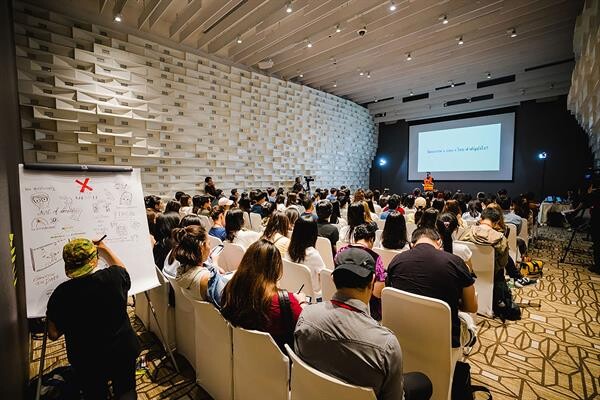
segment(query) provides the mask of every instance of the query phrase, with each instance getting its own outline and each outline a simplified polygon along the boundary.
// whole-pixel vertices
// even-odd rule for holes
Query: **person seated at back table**
[[[278,289],[277,282],[281,279],[283,271],[283,264],[281,256],[275,245],[268,240],[260,239],[249,247],[243,257],[237,270],[225,288],[223,293],[221,313],[232,325],[246,329],[257,330],[269,333],[283,352],[285,343],[293,348],[293,334],[295,326],[302,309],[301,305],[306,304],[304,295]]]
[[[213,226],[209,230],[208,234],[214,237],[218,238],[222,241],[226,240],[227,236],[226,230],[224,226],[225,224],[225,211],[222,207],[216,206],[218,207],[213,207],[213,210],[211,214],[211,218],[213,222]]]
[[[375,260],[367,251],[357,248],[350,248],[336,256],[333,278],[337,290],[332,299],[305,308],[298,320],[294,334],[295,342],[295,351],[301,359],[317,370],[353,385],[372,388],[379,400],[416,399],[429,399],[432,393],[431,381],[423,374],[414,372],[403,375],[402,366],[402,352],[397,339],[392,331],[382,326],[370,316],[369,305],[375,282]]]
[[[68,360],[72,366],[78,383],[86,400],[105,400],[108,396],[108,381],[112,381],[112,391],[115,399],[127,400],[136,398],[136,360],[140,352],[140,346],[131,325],[127,310],[127,294],[131,286],[130,277],[123,263],[113,251],[103,242],[94,243],[86,238],[72,239],[62,248],[66,276],[71,278],[56,287],[49,299],[46,312],[49,338],[54,341],[65,335]],[[97,269],[99,252],[101,252],[110,267],[103,269]]]
[[[424,228],[418,228],[412,235],[413,248],[395,256],[388,267],[386,285],[395,288],[408,292],[441,300],[447,303],[451,310],[452,334],[452,347],[457,348],[466,344],[461,342],[461,325],[458,314],[459,310],[469,313],[476,313],[478,307],[474,285],[475,281],[464,262],[460,257],[441,250],[441,239],[436,229]]]
[[[316,209],[318,220],[317,219],[318,235],[326,238],[330,241],[332,249],[332,254],[335,254],[336,250],[335,247],[339,239],[339,231],[337,227],[330,222],[333,210],[333,206],[331,202],[327,200],[322,200],[317,203]]]

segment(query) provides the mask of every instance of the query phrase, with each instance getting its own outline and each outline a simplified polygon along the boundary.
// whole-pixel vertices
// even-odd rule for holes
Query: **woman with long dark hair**
[[[458,224],[459,228],[464,226],[462,219],[462,210],[461,210],[459,202],[456,200],[454,200],[450,199],[452,200],[447,200],[444,207],[443,213],[451,213],[456,217]]]
[[[349,206],[347,216],[347,221],[348,225],[341,228],[340,231],[340,241],[347,243],[353,243],[354,237],[353,239],[354,229],[358,226],[365,223],[365,210],[364,203],[360,202],[354,202]]]
[[[236,272],[223,291],[221,314],[233,325],[247,329],[264,331],[270,334],[282,350],[285,343],[293,347],[293,334],[296,322],[301,312],[301,305],[304,301],[304,296],[281,290],[276,286],[283,273],[283,265],[281,256],[275,245],[268,240],[260,239],[249,247],[244,255]],[[281,316],[289,311],[291,315],[290,322]]]
[[[318,234],[318,230],[317,223],[311,217],[300,217],[295,223],[288,249],[287,255],[284,252],[284,257],[289,260],[296,263],[302,264],[307,266],[311,272],[313,287],[316,292],[320,292],[321,288],[319,276],[320,271],[326,267],[322,258],[315,247]]]
[[[291,233],[296,222],[300,216],[300,214],[297,208],[293,207],[289,207],[285,209],[285,214],[288,219],[289,225],[289,230],[287,236],[291,238]]]
[[[204,228],[199,225],[190,225],[184,228],[174,228],[173,235],[176,244],[169,256],[168,263],[173,264],[175,260],[179,263],[176,274],[175,279],[181,288],[187,291],[194,298],[201,301],[207,300],[207,293],[208,283],[211,273],[204,265],[210,254],[210,246],[207,239],[207,234]]]
[[[243,211],[237,208],[233,208],[228,211],[225,218],[226,241],[232,243],[239,245],[246,249],[260,238],[260,233],[247,230],[244,226]]]
[[[425,209],[417,224],[417,228],[425,228],[436,229],[436,223],[439,212],[436,208],[431,207],[426,209]]]
[[[386,219],[386,220],[382,234],[381,241],[381,245],[383,248],[388,249],[404,251],[409,249],[409,243],[407,239],[407,235],[406,222],[404,217],[399,211],[391,211]]]
[[[457,255],[471,268],[471,262],[472,252],[469,247],[461,243],[455,243],[453,236],[458,230],[458,221],[456,217],[453,213],[448,212],[446,213],[440,214],[436,222],[436,227],[442,239],[443,247],[444,251]]]
[[[467,206],[467,210],[462,216],[463,221],[479,221],[481,218],[482,206],[480,201],[478,200],[472,200],[468,202]]]
[[[287,236],[289,232],[289,220],[285,213],[280,211],[275,211],[272,215],[269,220],[263,233],[262,239],[270,240],[278,249],[282,255],[287,253],[290,242],[290,240]]]
[[[154,260],[156,265],[162,270],[164,266],[165,260],[168,254],[172,249],[174,245],[174,242],[172,238],[172,230],[178,227],[180,220],[178,213],[164,213],[166,214],[161,214],[156,218],[155,231],[155,237],[156,243],[153,249]]]

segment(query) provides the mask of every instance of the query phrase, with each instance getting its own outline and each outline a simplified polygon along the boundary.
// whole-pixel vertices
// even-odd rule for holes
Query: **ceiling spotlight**
[[[457,42],[458,40],[458,45],[463,45],[464,43],[463,37],[462,35],[456,38]]]
[[[370,80],[371,76],[370,72],[367,72],[367,78],[369,78]]]
[[[299,78],[303,78],[304,75],[303,74],[300,70],[297,70],[297,73]]]
[[[448,24],[448,20],[447,15],[444,14],[440,16],[439,19],[442,23],[443,24]]]
[[[240,36],[238,36],[236,40],[237,45],[238,44],[242,44],[242,40]]]
[[[414,95],[413,90],[410,90],[410,91],[409,95],[412,96]]]
[[[337,88],[337,81],[334,81],[333,83],[333,87],[336,88]]]
[[[120,23],[121,21],[122,23],[123,17],[121,13],[117,13],[114,17],[114,22]]]
[[[389,10],[391,11],[395,11],[397,8],[394,2],[395,1],[390,1]]]
[[[491,77],[492,77],[490,72],[487,72],[487,76],[486,74],[487,79],[491,79]]]
[[[359,71],[359,75],[362,76],[364,76],[364,72],[363,71]]]
[[[448,81],[448,82],[450,86],[451,87],[455,87],[455,85],[453,81],[451,80]]]
[[[312,48],[312,46],[313,46],[311,41],[309,40],[307,40],[307,48]]]
[[[377,103],[378,101],[378,99],[376,98],[374,98],[374,102]]]
[[[286,8],[286,12],[288,13],[292,13],[293,9],[290,1],[288,4],[287,2]]]
[[[411,53],[410,52],[406,54],[406,59],[407,61],[411,61],[412,59]]]
[[[508,30],[507,33],[511,38],[513,38],[517,37],[517,32],[515,28],[512,28]]]
[[[526,91],[523,87],[521,90],[520,88],[520,93],[521,95],[525,95],[526,93]]]
[[[341,28],[340,24],[337,24],[336,27],[335,31],[336,33],[340,33],[341,32]]]

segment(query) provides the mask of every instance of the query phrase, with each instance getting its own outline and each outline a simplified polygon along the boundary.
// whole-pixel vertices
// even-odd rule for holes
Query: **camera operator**
[[[293,186],[292,191],[296,193],[302,192],[304,190],[303,186],[301,182],[301,178],[300,177],[296,177],[295,180],[295,182]]]

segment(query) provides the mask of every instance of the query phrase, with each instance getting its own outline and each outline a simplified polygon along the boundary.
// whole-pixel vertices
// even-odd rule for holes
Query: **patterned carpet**
[[[517,302],[530,305],[522,307],[523,318],[519,321],[502,323],[498,320],[480,317],[478,324],[480,328],[479,339],[468,359],[472,367],[472,383],[485,385],[491,389],[495,400],[514,399],[530,400],[577,399],[600,399],[600,275],[589,273],[586,268],[591,262],[590,242],[584,241],[583,235],[578,235],[565,263],[557,264],[571,234],[562,229],[544,227],[540,229],[538,238],[530,249],[531,257],[544,260],[544,277],[536,285],[514,290]],[[177,375],[162,358],[163,354],[161,346],[155,336],[147,332],[131,311],[132,321],[144,349],[143,353],[148,365],[148,373],[137,378],[138,399],[187,399],[202,400],[211,398],[193,381],[194,372],[184,359],[177,357],[182,373]],[[49,343],[46,359],[46,372],[67,363],[63,340]],[[30,369],[32,377],[36,375],[39,364],[41,341],[36,339]]]

